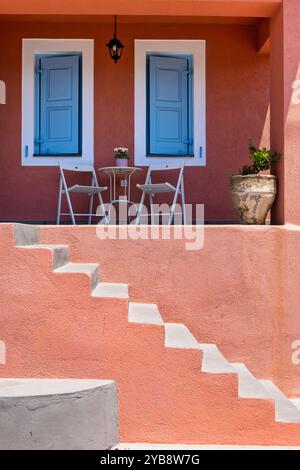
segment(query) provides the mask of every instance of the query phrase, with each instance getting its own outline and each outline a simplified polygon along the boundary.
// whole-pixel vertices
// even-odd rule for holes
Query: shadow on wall
[[[6,104],[6,86],[4,81],[0,80],[0,104]]]

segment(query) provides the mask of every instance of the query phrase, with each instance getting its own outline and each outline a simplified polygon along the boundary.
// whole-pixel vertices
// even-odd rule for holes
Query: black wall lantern
[[[115,15],[115,29],[113,38],[111,39],[107,45],[108,49],[109,49],[110,57],[117,63],[118,61],[121,57],[124,46],[121,42],[117,37],[117,15]]]

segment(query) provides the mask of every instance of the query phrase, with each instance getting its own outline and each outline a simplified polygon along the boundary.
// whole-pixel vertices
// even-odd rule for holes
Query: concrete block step
[[[294,406],[298,409],[300,410],[300,398],[291,398],[289,399]]]
[[[224,357],[215,344],[209,344],[199,343],[199,349],[203,352],[202,365],[202,369],[201,367],[202,372],[220,374],[235,373],[234,369],[226,358]]]
[[[0,380],[0,450],[104,450],[109,449],[118,443],[118,405],[117,388],[115,382],[104,380],[48,379],[19,379],[9,378]]]
[[[239,397],[244,398],[270,398],[270,394],[266,389],[254,375],[250,371],[243,363],[230,363],[233,368],[238,374],[238,385]]]
[[[276,422],[295,423],[300,423],[300,411],[272,381],[268,380],[261,380],[259,381],[266,390],[270,397],[274,399],[275,403],[275,418]]]
[[[69,246],[67,245],[59,245],[41,244],[38,244],[34,245],[19,245],[18,248],[30,249],[34,250],[37,249],[43,249],[47,250],[52,251],[53,255],[53,268],[54,270],[68,263],[69,257]]]
[[[140,303],[130,302],[128,312],[128,321],[132,323],[140,323],[156,325],[163,325],[164,323],[156,304],[146,304]]]
[[[100,297],[121,298],[128,299],[129,297],[128,288],[128,284],[108,283],[104,282],[100,282],[92,292],[92,296],[95,297]]]
[[[37,225],[22,224],[16,223],[18,224],[14,224],[14,235],[15,245],[18,246],[30,245],[34,245],[39,243],[40,235],[40,227]]]
[[[184,324],[170,323],[165,323],[165,347],[169,348],[190,349],[199,349],[199,345],[195,338],[190,331]]]
[[[98,270],[99,266],[98,264],[90,263],[72,263],[70,262],[58,268],[53,272],[61,274],[67,273],[70,274],[70,273],[74,274],[78,273],[87,275],[90,279],[91,283],[91,288],[93,291],[96,287],[98,283]]]

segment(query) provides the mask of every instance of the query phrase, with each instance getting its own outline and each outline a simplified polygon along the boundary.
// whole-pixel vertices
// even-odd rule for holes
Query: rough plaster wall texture
[[[6,367],[0,369],[1,376],[78,377],[98,378],[105,377],[115,380],[119,389],[121,439],[125,441],[148,442],[162,442],[266,444],[299,444],[299,426],[274,423],[274,403],[270,400],[242,400],[238,398],[237,377],[233,374],[206,374],[200,372],[202,356],[200,351],[167,349],[164,345],[164,331],[163,326],[128,324],[128,301],[124,299],[103,299],[90,297],[88,282],[82,276],[58,275],[52,272],[52,260],[41,251],[13,247],[12,226],[1,226],[1,244],[4,249],[1,257],[0,294],[6,301],[0,320],[0,331],[8,347]],[[253,352],[260,348],[255,357],[262,359],[267,348],[263,338],[273,341],[273,330],[266,327],[273,319],[273,309],[262,310],[258,295],[261,278],[253,275],[247,280],[248,269],[245,257],[258,261],[253,249],[260,245],[259,254],[262,259],[271,242],[266,235],[267,228],[252,229],[210,227],[205,238],[215,238],[213,246],[200,258],[194,254],[192,263],[182,245],[182,241],[147,241],[129,242],[111,241],[99,242],[92,227],[42,227],[41,242],[64,243],[71,239],[71,259],[78,262],[84,251],[84,261],[100,260],[102,281],[115,281],[124,276],[128,276],[133,299],[142,298],[144,302],[157,300],[165,320],[186,322],[198,340],[215,341],[231,361],[241,353],[252,371]],[[228,343],[228,331],[223,320],[213,321],[203,296],[216,288],[216,281],[222,291],[229,289],[233,276],[241,276],[244,281],[240,291],[234,286],[235,297],[227,301],[227,312],[231,312],[231,324],[237,325]],[[255,349],[253,345],[253,332],[245,322],[250,312],[241,317],[241,303],[234,302],[251,283],[252,289],[251,319],[255,317]],[[219,258],[230,267],[230,277],[226,276],[210,279],[210,264],[215,260],[215,271],[220,271]],[[202,284],[196,293],[189,288],[192,279],[202,279]],[[243,254],[245,229],[249,233],[248,242],[253,250]],[[228,257],[227,252],[232,252],[238,239],[239,255]],[[284,238],[284,230],[270,229],[276,241],[275,232]],[[263,364],[270,377],[272,373],[271,365]],[[298,382],[295,370],[291,384]],[[268,278],[262,286],[266,290],[269,283]],[[218,258],[215,254],[217,245],[219,250]],[[253,296],[253,282],[257,296]],[[262,236],[257,243],[258,232]],[[285,381],[286,389],[291,382]],[[208,275],[203,277],[205,267]],[[273,284],[268,288],[273,291]]]
[[[163,241],[149,240],[99,240],[93,227],[78,227],[42,228],[41,237],[44,242],[71,243],[70,255],[75,261],[100,262],[102,280],[128,283],[132,301],[157,303],[165,321],[185,322],[200,342],[215,342],[230,360],[245,362],[258,377],[273,379],[287,394],[298,396],[300,384],[300,367],[292,363],[292,342],[299,339],[300,325],[298,311],[297,281],[299,268],[296,255],[300,238],[300,232],[273,227],[214,227],[206,226],[204,236],[204,248],[199,251],[185,251],[185,241],[167,240]]]

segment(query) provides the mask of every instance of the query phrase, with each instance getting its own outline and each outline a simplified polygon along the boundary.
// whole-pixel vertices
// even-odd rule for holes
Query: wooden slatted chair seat
[[[68,188],[68,192],[71,193],[79,193],[96,194],[100,192],[100,193],[108,189],[106,188],[108,187],[97,187],[80,185],[76,184]]]
[[[148,184],[137,184],[137,187],[148,194],[151,193],[153,194],[158,193],[163,193],[174,192],[176,191],[176,187],[167,182],[166,183]]]

